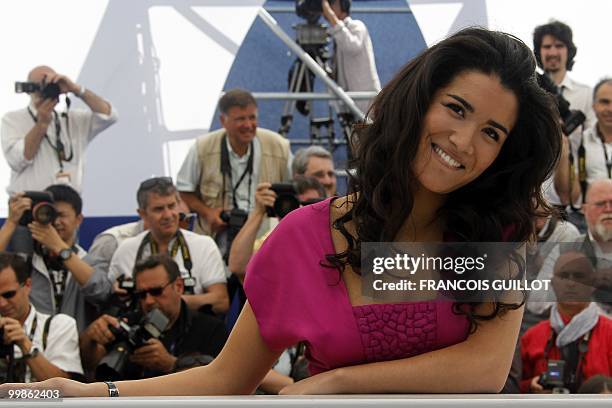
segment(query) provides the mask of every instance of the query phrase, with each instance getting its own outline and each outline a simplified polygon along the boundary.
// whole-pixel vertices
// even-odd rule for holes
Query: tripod
[[[335,101],[328,101],[328,116],[315,118],[311,100],[288,100],[285,104],[281,118],[280,134],[287,137],[293,123],[293,116],[296,108],[301,113],[309,118],[310,144],[327,144],[331,152],[340,144],[348,144],[352,132],[351,128],[354,121],[353,114],[341,112],[339,104]],[[327,47],[329,40],[324,25],[301,24],[296,26],[297,38],[296,42],[304,49],[327,74],[331,76],[332,72],[328,62],[330,58]],[[306,66],[302,60],[297,58],[289,72],[289,84],[288,89],[290,93],[313,92],[315,76]],[[333,112],[335,112],[344,136],[344,140],[336,140]]]

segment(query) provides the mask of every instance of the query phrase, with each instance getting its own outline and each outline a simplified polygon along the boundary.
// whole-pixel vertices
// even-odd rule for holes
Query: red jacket
[[[520,386],[522,393],[530,393],[530,384],[533,377],[540,375],[547,370],[547,362],[544,358],[545,347],[551,334],[550,320],[545,320],[530,328],[523,336],[521,340],[522,378]],[[608,376],[612,375],[612,320],[604,316],[600,316],[598,322],[592,331],[588,345],[588,350],[584,357],[584,362],[582,368],[582,382],[594,375],[599,374]],[[560,351],[554,343],[549,352],[548,359],[557,360],[561,358]]]

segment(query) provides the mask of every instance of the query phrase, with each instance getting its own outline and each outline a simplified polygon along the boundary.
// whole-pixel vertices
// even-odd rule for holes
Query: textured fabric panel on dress
[[[404,358],[423,353],[434,349],[436,344],[437,324],[436,303],[391,304],[374,304],[352,307],[361,336],[367,362],[381,361]]]

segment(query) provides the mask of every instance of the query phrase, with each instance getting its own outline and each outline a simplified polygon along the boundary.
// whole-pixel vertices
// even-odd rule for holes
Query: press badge
[[[71,182],[71,178],[70,173],[66,172],[61,172],[61,171],[56,174],[56,183],[59,184],[65,184],[69,185]]]

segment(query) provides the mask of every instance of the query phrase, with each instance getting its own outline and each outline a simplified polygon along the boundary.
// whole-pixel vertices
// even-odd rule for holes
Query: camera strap
[[[586,151],[584,145],[584,137],[585,136],[581,135],[580,144],[577,151],[578,155],[578,177],[579,185],[582,196],[582,201],[584,202],[587,187],[586,174]],[[571,193],[574,181],[576,170],[573,153],[570,145],[569,157],[570,167],[569,178],[570,200],[570,206],[573,211],[578,211],[581,209],[574,206],[573,200],[571,198]]]
[[[252,179],[254,155],[254,145],[252,141],[249,147],[250,151],[246,168],[235,185],[233,183],[231,165],[229,155],[229,151],[227,147],[227,137],[225,134],[221,141],[221,173],[223,177],[223,194],[226,195],[225,177],[228,176],[232,190],[232,194],[233,208],[239,208],[237,203],[236,192],[248,173],[248,208],[251,204],[251,195],[250,193],[252,185]],[[225,202],[225,197],[223,197],[223,202]]]
[[[566,379],[569,378],[570,384],[566,384],[572,389],[572,392],[576,392],[576,388],[582,383],[582,372],[586,353],[588,352],[588,344],[591,336],[592,328],[580,338],[572,343],[565,346],[559,350],[561,358],[568,363],[568,369],[566,372]],[[544,360],[548,362],[549,352],[555,343],[557,335],[551,326],[551,335],[550,335],[544,350]]]
[[[72,142],[70,135],[68,114],[63,112],[62,116],[66,119],[66,131],[69,143],[70,143],[70,154],[67,158],[66,154],[66,150],[64,144],[61,139],[61,124],[57,113],[55,110],[53,112],[55,133],[56,137],[55,146],[52,142],[46,131],[44,136],[47,141],[51,147],[55,150],[58,160],[60,168],[60,171],[63,171],[63,163],[64,161],[68,162],[72,160],[74,153]],[[30,116],[36,124],[37,122],[37,118],[32,111],[28,105],[27,109]]]
[[[606,147],[605,139],[599,128],[599,126],[596,126],[596,131],[600,141],[601,141],[603,153],[604,153],[604,158],[607,170],[608,178],[612,180],[612,161],[608,156],[607,150]]]
[[[55,313],[60,313],[62,303],[68,276],[68,271],[65,267],[62,261],[61,261],[56,257],[51,257],[46,250],[43,254],[43,260],[48,271],[55,302]],[[75,254],[79,252],[76,247],[72,245],[71,249]]]
[[[192,277],[191,271],[193,267],[192,257],[191,257],[189,248],[185,238],[180,229],[176,232],[174,243],[168,252],[172,259],[174,259],[180,249],[184,267],[187,271],[189,279]],[[145,247],[149,245],[151,255],[155,255],[159,253],[158,245],[155,241],[151,239],[151,234],[149,231],[142,240],[137,252],[136,258],[136,262],[142,259]]]

